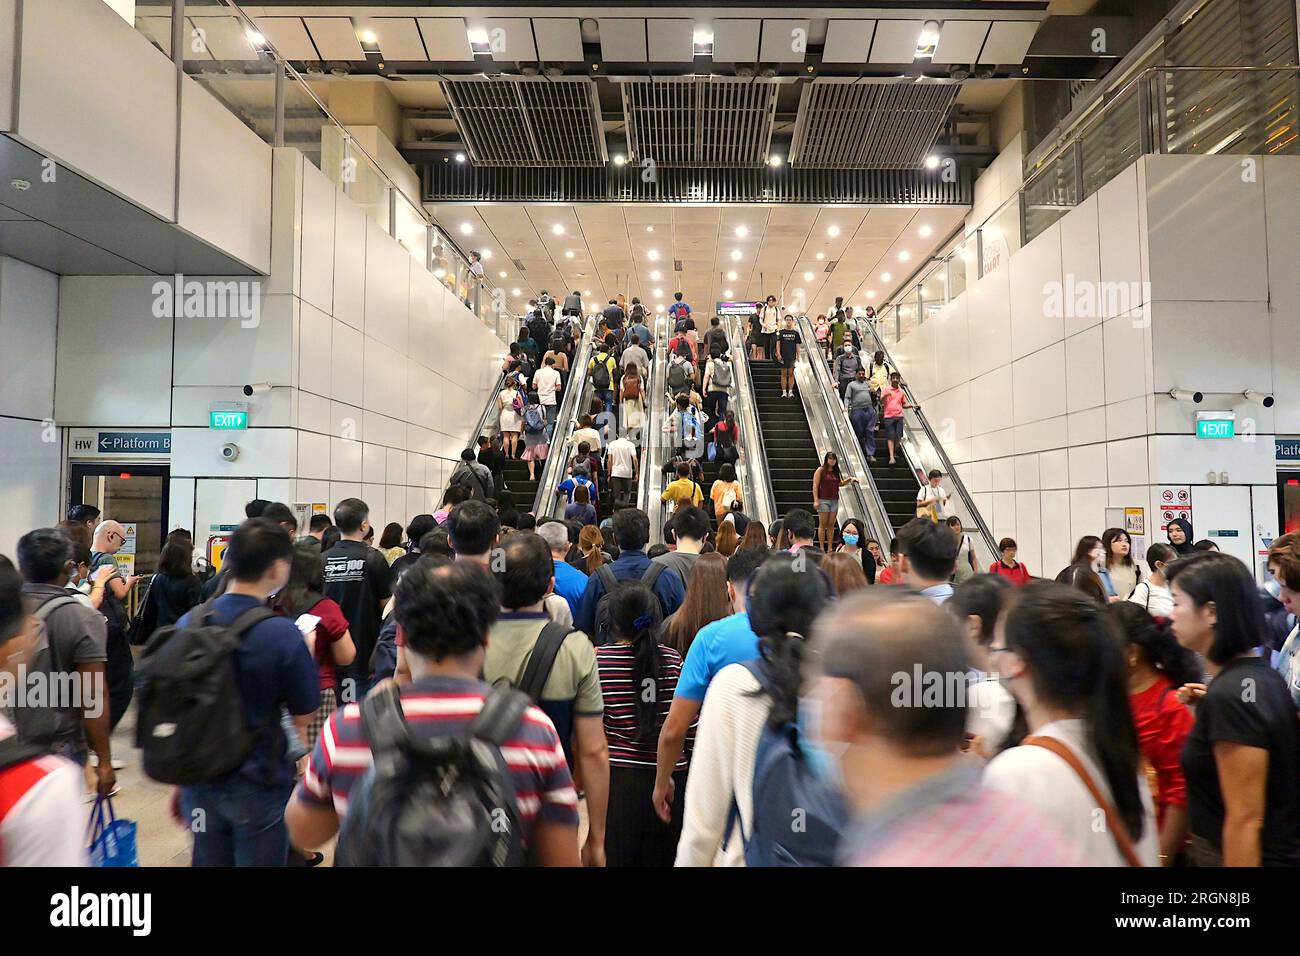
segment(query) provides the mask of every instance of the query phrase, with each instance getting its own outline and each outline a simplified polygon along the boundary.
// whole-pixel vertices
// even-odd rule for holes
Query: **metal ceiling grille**
[[[820,77],[803,88],[790,156],[791,166],[838,169],[918,169],[933,146],[960,86],[954,83],[881,82],[861,81],[846,83]]]
[[[501,77],[442,78],[442,87],[474,164],[485,166],[603,166],[607,158],[596,91],[592,80],[585,78]]]
[[[620,81],[630,153],[640,165],[650,161],[657,167],[709,166],[714,167],[762,167],[767,161],[776,109],[778,83],[766,80],[711,77],[632,78]]]

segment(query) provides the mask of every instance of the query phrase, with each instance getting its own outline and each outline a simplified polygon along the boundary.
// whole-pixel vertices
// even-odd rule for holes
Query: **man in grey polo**
[[[853,429],[869,461],[874,463],[876,414],[872,398],[872,391],[867,380],[866,369],[859,365],[852,380],[847,385],[844,392],[845,402]]]

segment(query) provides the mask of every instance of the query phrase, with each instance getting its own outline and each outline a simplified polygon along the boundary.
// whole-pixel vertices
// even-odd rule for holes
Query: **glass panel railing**
[[[1129,88],[1107,107],[1106,112],[1079,136],[1081,174],[1080,199],[1090,196],[1135,161],[1142,151],[1141,134],[1141,112],[1137,85]]]
[[[1023,195],[1025,239],[1026,244],[1040,234],[1076,206],[1079,200],[1075,165],[1076,151],[1070,150],[1059,155],[1033,177],[1031,182],[1026,185]]]
[[[747,334],[746,319],[739,316],[723,317],[722,324],[727,333],[734,381],[728,410],[735,410],[739,437],[738,444],[739,458],[736,464],[737,478],[741,485],[747,515],[767,528],[778,518],[768,466],[768,461],[754,396],[749,356],[745,343]]]
[[[646,423],[639,437],[641,473],[638,488],[638,505],[649,517],[651,542],[662,543],[665,512],[661,498],[665,479],[663,468],[672,452],[664,432],[664,425],[670,412],[666,389],[664,385],[669,356],[667,347],[671,334],[672,324],[666,315],[657,315],[654,320],[651,378],[644,391],[646,406]]]
[[[1006,266],[1010,257],[1021,247],[1022,242],[1019,201],[1014,198],[1002,206],[979,230],[982,259],[980,276],[988,275]]]
[[[587,367],[592,357],[592,345],[597,321],[592,317],[587,320],[577,348],[557,414],[548,456],[539,474],[537,492],[532,511],[537,518],[563,516],[562,496],[556,490],[563,479],[570,457],[568,448],[579,418],[590,404],[593,392],[587,372]]]
[[[992,533],[942,446],[938,437],[919,406],[905,410],[904,423],[903,451],[917,478],[919,488],[931,470],[937,469],[945,475],[944,481],[951,495],[947,511],[962,518],[963,529],[973,540],[978,567],[986,568],[1000,557]],[[866,323],[859,323],[859,330],[863,338],[864,350],[877,349],[885,351],[888,364],[893,368],[900,371],[892,359],[885,344]],[[903,386],[909,405],[918,405],[904,377]]]
[[[1285,70],[1200,70],[1162,70],[1156,74],[1156,90],[1163,86],[1165,151],[1172,153],[1245,155],[1294,155],[1300,151],[1300,139],[1297,135],[1297,81],[1300,75]]]
[[[842,486],[836,523],[842,526],[850,517],[865,522],[869,534],[879,542],[887,543],[894,534],[884,505],[862,449],[850,425],[828,367],[818,348],[802,350],[794,374],[820,461],[828,451],[835,453],[844,476],[858,478],[858,483]],[[798,319],[800,333],[804,342],[815,342],[815,332],[811,322],[805,314]]]
[[[181,54],[184,71],[267,143],[274,143],[276,130],[276,75],[279,69],[275,56],[265,45],[264,38],[221,0],[187,0],[185,7],[186,23]]]

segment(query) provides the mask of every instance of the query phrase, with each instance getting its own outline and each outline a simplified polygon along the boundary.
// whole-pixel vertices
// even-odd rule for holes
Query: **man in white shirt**
[[[550,438],[550,432],[555,421],[558,408],[557,396],[562,381],[560,372],[555,368],[555,358],[551,356],[545,359],[544,367],[538,370],[533,376],[533,386],[537,393],[539,402],[543,407],[546,417],[548,432],[548,442]]]
[[[615,507],[630,503],[632,489],[635,485],[638,472],[638,459],[636,447],[626,435],[622,435],[610,443],[606,451],[606,464],[610,481],[610,487]]]
[[[775,295],[769,295],[761,312],[761,322],[762,342],[765,360],[775,361],[775,354],[776,340],[780,317],[780,313]]]
[[[470,252],[470,271],[477,279],[482,280],[485,274],[485,270],[482,264],[480,254],[476,251]]]
[[[923,509],[933,508],[934,514],[932,520],[941,522],[946,520],[949,515],[947,508],[950,497],[949,493],[939,485],[943,474],[939,469],[932,469],[928,475],[928,483],[918,491],[917,500],[917,511],[919,516]]]

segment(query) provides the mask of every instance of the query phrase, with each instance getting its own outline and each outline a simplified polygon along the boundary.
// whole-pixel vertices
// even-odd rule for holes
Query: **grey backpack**
[[[713,386],[728,388],[732,385],[732,369],[729,361],[718,359],[714,359],[712,367],[711,382]]]
[[[72,707],[60,708],[54,705],[54,700],[64,695],[58,691],[71,685],[71,676],[64,676],[63,668],[49,635],[47,620],[52,613],[62,607],[79,603],[75,597],[68,595],[50,598],[33,613],[41,627],[33,652],[26,666],[28,675],[43,674],[47,690],[46,698],[38,705],[23,700],[23,706],[6,707],[7,716],[14,725],[18,738],[26,743],[46,749],[75,732],[78,719],[78,709]],[[97,692],[103,688],[82,688],[83,695],[93,690]],[[101,703],[106,706],[106,699]]]

